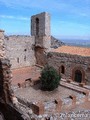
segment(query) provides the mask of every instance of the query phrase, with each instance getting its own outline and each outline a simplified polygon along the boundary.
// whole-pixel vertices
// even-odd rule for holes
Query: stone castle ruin
[[[20,113],[19,115],[18,112],[14,111],[14,108],[12,107],[13,99],[12,99],[14,95],[11,85],[12,74],[11,70],[17,69],[21,69],[27,67],[31,67],[36,65],[40,66],[44,66],[47,64],[54,67],[57,71],[62,77],[62,79],[68,79],[68,82],[74,81],[74,82],[78,83],[82,86],[84,85],[82,84],[89,85],[90,85],[90,48],[75,47],[71,46],[64,45],[60,46],[60,45],[54,49],[52,46],[52,39],[54,39],[55,38],[51,36],[50,23],[50,16],[48,13],[44,12],[39,14],[31,16],[31,36],[19,36],[21,35],[14,36],[16,35],[10,36],[4,36],[4,31],[2,30],[0,30],[0,105],[2,106],[9,103],[10,107],[8,107],[13,110],[16,114],[15,115],[20,117]],[[15,120],[24,120],[24,118],[16,119],[15,117]],[[11,111],[8,109],[9,113]],[[13,113],[12,111],[12,115],[13,117]]]
[[[44,66],[47,62],[48,60],[48,64],[55,67],[60,74],[62,74],[62,76],[67,77],[72,80],[78,82],[90,83],[90,48],[73,47],[65,46],[58,48],[52,51],[51,46],[51,39],[50,20],[50,16],[49,14],[44,12],[45,13],[38,14],[31,17],[31,36],[11,36],[7,37],[4,39],[6,48],[6,54],[8,58],[9,58],[12,65],[12,69],[23,67],[32,66],[36,64],[38,64]],[[48,59],[47,57],[47,53],[51,54],[51,55]],[[79,81],[78,79],[79,77]]]
[[[46,61],[45,62],[46,57],[45,56],[46,52],[50,51],[51,42],[50,25],[50,16],[49,14],[44,12],[45,13],[38,14],[31,17],[31,36],[11,36],[6,38],[5,40],[6,50],[6,54],[9,59],[10,59],[12,65],[12,69],[17,68],[23,67],[30,66],[37,64],[44,65]]]

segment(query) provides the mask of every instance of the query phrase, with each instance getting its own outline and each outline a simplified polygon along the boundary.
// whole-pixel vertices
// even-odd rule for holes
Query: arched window
[[[61,73],[64,74],[65,72],[65,68],[62,64],[61,69]]]
[[[40,19],[36,18],[36,34],[38,37],[39,33],[39,20]]]

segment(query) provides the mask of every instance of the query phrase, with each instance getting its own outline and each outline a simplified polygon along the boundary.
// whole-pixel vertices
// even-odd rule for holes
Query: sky
[[[71,38],[78,39],[86,39],[90,40],[90,0],[0,0],[0,29],[1,29],[5,30],[5,34],[8,35],[13,35],[11,34],[20,35],[30,35],[30,18],[31,16],[45,11],[51,14],[51,34],[56,37],[59,38],[63,38],[67,39]]]

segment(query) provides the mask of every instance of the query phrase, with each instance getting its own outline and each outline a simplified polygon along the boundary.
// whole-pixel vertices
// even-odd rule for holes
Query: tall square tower
[[[36,15],[33,15],[31,18],[31,35],[35,37],[35,51],[36,63],[40,65],[43,65],[43,67],[46,63],[47,62],[46,57],[47,52],[49,52],[51,47],[51,40],[50,25],[50,17],[49,13],[44,12]]]
[[[31,18],[31,35],[34,36],[50,36],[51,32],[50,34],[50,17],[49,13],[44,12],[36,15],[33,15]]]

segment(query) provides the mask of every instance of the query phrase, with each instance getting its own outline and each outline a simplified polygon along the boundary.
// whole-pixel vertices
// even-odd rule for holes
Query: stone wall
[[[11,84],[12,74],[10,69],[11,67],[10,61],[9,60],[4,58],[5,59],[0,59],[0,96],[5,103],[9,103],[12,102],[12,98],[13,90],[11,88]]]
[[[4,37],[4,31],[2,30],[0,30],[0,99],[4,100],[2,101],[6,103],[12,102],[11,97],[13,91],[11,89],[11,80],[12,76],[10,68],[11,68],[11,66],[10,62],[6,57],[5,52]]]
[[[37,29],[36,24],[36,20],[38,17],[39,22],[38,20],[38,28],[39,26],[38,31],[38,35],[41,36],[46,36],[44,35],[49,36],[50,34],[50,17],[49,13],[44,12],[36,15],[33,15],[31,18],[31,34],[32,36],[36,36],[37,34],[37,32],[36,27]]]
[[[4,31],[2,30],[0,30],[0,58],[5,58],[5,52],[4,39]]]
[[[47,57],[48,61],[47,59],[49,65],[54,67],[63,78],[70,79],[74,80],[74,73],[76,69],[81,71],[82,73],[82,78],[83,76],[82,80],[83,78],[82,82],[90,83],[90,57],[86,57],[75,55],[65,54],[63,53],[49,52]],[[63,75],[61,72],[61,66],[64,66],[65,70],[65,72]]]
[[[35,57],[34,48],[35,41],[34,37],[26,36],[8,36],[10,37],[5,37],[6,54],[8,58],[9,58],[12,65],[12,69],[15,68],[25,67],[35,65],[36,61]]]

